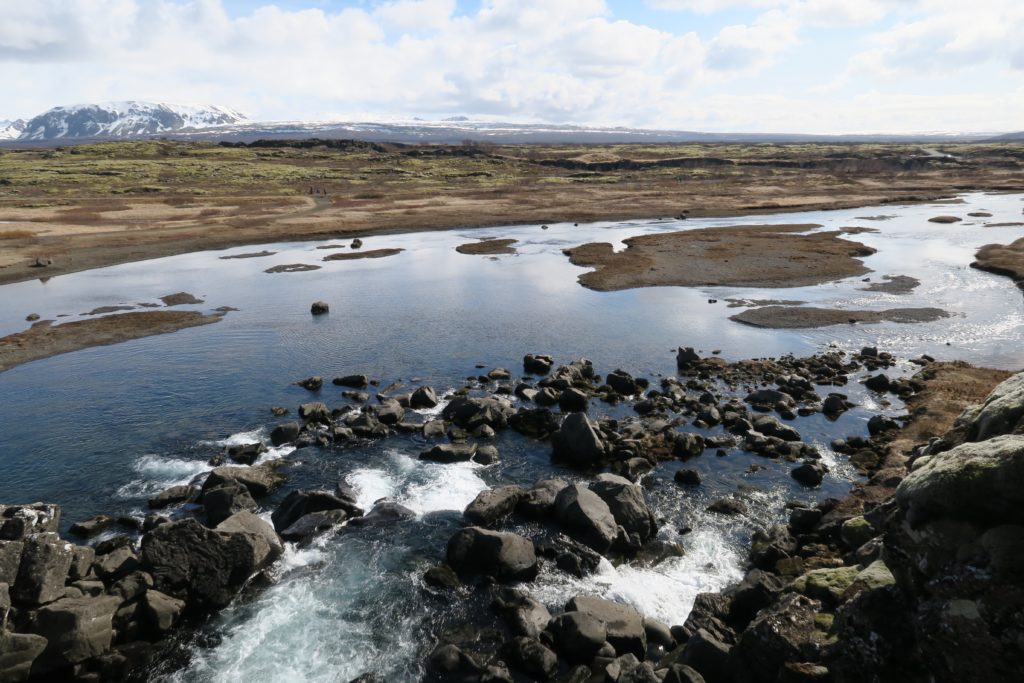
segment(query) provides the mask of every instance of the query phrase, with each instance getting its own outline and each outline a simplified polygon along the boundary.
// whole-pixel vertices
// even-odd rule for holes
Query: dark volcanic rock
[[[490,527],[512,514],[525,492],[523,488],[517,485],[510,485],[482,491],[467,507],[464,512],[465,518],[471,523],[479,526]]]
[[[571,537],[603,554],[609,550],[617,537],[618,529],[615,519],[609,507],[602,498],[582,484],[569,485],[557,495],[555,502],[555,514],[564,531]]]
[[[329,511],[340,511],[344,513],[335,523],[339,522],[350,516],[361,516],[364,512],[349,501],[325,491],[307,490],[295,490],[288,494],[271,517],[275,530],[281,533],[296,523],[299,519],[312,513],[317,513]]]
[[[536,553],[533,542],[526,538],[515,534],[490,531],[477,527],[469,527],[459,531],[450,539],[447,549],[447,563],[462,576],[485,575],[503,582],[530,581],[535,578],[538,570]]]
[[[574,465],[582,467],[593,467],[599,464],[605,457],[606,451],[604,442],[590,421],[584,413],[576,412],[566,417],[558,431],[552,435],[553,454],[556,458],[564,460]]]
[[[439,444],[421,452],[419,456],[420,460],[428,460],[443,463],[465,462],[473,458],[477,451],[477,444],[473,443],[452,443],[448,444]]]
[[[142,563],[153,576],[155,589],[172,597],[185,600],[193,610],[225,607],[250,576],[267,566],[284,550],[270,525],[248,512],[241,512],[224,521],[214,530],[206,528],[192,518],[161,525],[142,538]]]

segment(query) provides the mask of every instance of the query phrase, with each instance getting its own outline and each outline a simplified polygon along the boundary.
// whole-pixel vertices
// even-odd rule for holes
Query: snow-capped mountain
[[[225,107],[210,105],[186,105],[132,101],[122,101],[56,107],[25,122],[19,139],[36,141],[69,138],[120,137],[170,132],[188,128],[208,128],[228,124],[235,124],[247,121],[244,115]]]
[[[20,118],[15,120],[0,120],[0,140],[11,140],[19,138],[25,130],[26,122]]]

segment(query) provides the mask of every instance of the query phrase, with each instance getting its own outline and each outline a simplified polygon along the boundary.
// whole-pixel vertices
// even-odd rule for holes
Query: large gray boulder
[[[543,645],[540,641],[526,637],[520,636],[506,643],[502,649],[502,653],[511,667],[528,675],[533,680],[548,680],[554,677],[558,670],[558,658],[555,653]]]
[[[576,611],[591,616],[602,624],[606,631],[608,641],[615,649],[617,654],[621,655],[631,653],[641,660],[645,659],[647,651],[647,638],[642,615],[633,607],[598,597],[581,595],[572,598],[566,606],[566,611]]]
[[[566,481],[559,479],[548,479],[539,481],[532,487],[524,492],[517,505],[517,512],[532,518],[544,518],[553,512],[555,500],[559,492],[567,486]]]
[[[478,446],[474,443],[449,443],[445,444],[439,444],[421,452],[418,459],[447,464],[468,461],[476,454]]]
[[[208,490],[222,486],[230,482],[236,482],[246,487],[252,496],[256,498],[267,495],[282,484],[285,480],[285,476],[276,470],[280,464],[272,462],[250,467],[225,466],[216,468],[210,472],[202,487],[204,492]]]
[[[8,633],[0,630],[0,683],[18,683],[28,680],[34,663],[47,646],[47,639],[36,634],[19,633]]]
[[[25,541],[17,578],[11,590],[11,597],[14,602],[29,605],[41,605],[56,600],[64,595],[64,586],[73,558],[73,545],[62,540],[54,533],[43,533],[30,536]]]
[[[595,467],[604,460],[606,453],[606,447],[603,440],[593,425],[583,412],[575,412],[567,416],[558,430],[551,437],[554,457],[579,467]]]
[[[990,394],[984,403],[974,416],[970,426],[970,436],[972,440],[981,441],[996,436],[1019,432],[1024,415],[1024,373],[1018,373],[998,385]]]
[[[225,607],[250,576],[266,567],[280,554],[282,547],[270,525],[249,512],[241,512],[222,522],[215,531],[190,518],[160,525],[142,538],[142,563],[153,576],[155,589],[172,597],[185,600],[189,608],[198,610]]]
[[[171,597],[155,590],[148,590],[142,597],[141,606],[142,612],[150,630],[158,636],[167,633],[179,620],[185,609],[185,602]]]
[[[33,673],[41,673],[66,668],[102,654],[110,649],[114,637],[113,622],[114,615],[121,603],[121,597],[104,595],[92,597],[63,598],[39,609],[32,629],[35,633],[48,639],[47,646],[34,667]]]
[[[622,477],[609,474],[600,474],[597,481],[589,486],[608,506],[617,524],[623,527],[630,536],[636,536],[635,545],[640,545],[653,538],[657,531],[657,524],[655,516],[646,503],[642,487]]]
[[[942,517],[986,524],[1024,524],[1024,436],[1003,435],[978,443],[965,443],[933,457],[910,473],[900,484],[896,493],[897,502],[908,514],[908,518],[913,524],[931,518]]]
[[[423,386],[416,389],[410,396],[410,408],[415,409],[433,408],[438,405],[439,401],[436,393],[433,388],[427,386]]]
[[[485,575],[503,582],[530,581],[537,576],[538,563],[534,545],[531,540],[516,534],[491,531],[478,527],[468,527],[457,532],[450,540],[447,547],[447,563],[462,576]]]
[[[257,504],[245,486],[235,481],[229,481],[222,485],[208,490],[203,493],[201,501],[207,517],[208,524],[215,526],[238,512],[247,511],[253,511],[257,510]]]
[[[548,628],[553,637],[557,651],[563,658],[572,663],[590,663],[606,641],[607,633],[603,623],[589,614],[573,611],[568,611],[552,619]]]
[[[609,550],[617,537],[618,532],[615,519],[608,505],[600,496],[581,484],[567,486],[555,498],[555,515],[565,533],[576,540],[603,554]]]
[[[302,517],[314,513],[330,511],[344,511],[341,521],[350,516],[361,516],[364,512],[349,501],[326,491],[306,490],[296,490],[289,493],[271,517],[274,527],[279,533],[290,527]]]
[[[464,517],[471,523],[479,526],[490,527],[512,514],[515,510],[518,503],[524,494],[524,489],[517,485],[510,485],[482,491],[476,497],[467,507],[464,512]]]

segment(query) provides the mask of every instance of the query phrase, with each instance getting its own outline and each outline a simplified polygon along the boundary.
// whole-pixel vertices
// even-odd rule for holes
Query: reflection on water
[[[27,313],[69,321],[98,306],[152,302],[171,292],[188,291],[206,301],[192,310],[238,307],[219,324],[46,359],[0,374],[0,502],[51,500],[64,505],[64,525],[94,513],[141,513],[150,494],[201,475],[222,446],[266,440],[271,405],[295,406],[313,397],[334,407],[345,402],[336,386],[311,394],[293,383],[306,376],[363,373],[389,384],[432,384],[440,393],[457,387],[479,364],[517,369],[525,352],[553,353],[559,363],[587,355],[602,374],[617,367],[653,378],[674,373],[673,347],[687,345],[732,358],[811,354],[833,344],[846,351],[873,344],[904,358],[924,354],[1007,368],[1024,366],[1022,295],[1008,280],[968,268],[977,246],[1020,238],[1021,228],[986,228],[981,220],[938,226],[926,219],[951,208],[924,205],[727,219],[550,225],[369,237],[363,248],[403,247],[398,256],[375,260],[321,263],[320,242],[265,245],[277,254],[268,258],[221,260],[219,256],[256,250],[252,246],[144,262],[0,287],[0,335],[24,329]],[[288,456],[289,487],[330,487],[343,480],[355,488],[363,507],[388,496],[417,511],[418,518],[392,531],[349,530],[304,549],[290,548],[272,588],[227,610],[204,632],[188,668],[173,674],[177,680],[283,680],[271,668],[293,680],[347,680],[373,669],[389,680],[414,680],[418,653],[435,607],[418,582],[423,569],[438,561],[466,503],[484,486],[531,482],[554,472],[570,480],[579,475],[550,465],[547,446],[500,433],[501,462],[490,467],[431,465],[415,460],[423,438],[410,434],[345,452],[273,449],[262,458]],[[531,590],[555,608],[581,589],[626,601],[668,622],[682,622],[696,594],[738,579],[746,539],[753,530],[780,518],[783,501],[842,494],[854,474],[826,446],[836,436],[865,432],[866,411],[882,408],[856,384],[844,389],[860,407],[831,422],[818,414],[793,423],[805,438],[821,448],[832,470],[823,487],[812,493],[794,487],[786,464],[735,451],[722,458],[706,455],[687,464],[705,478],[699,491],[682,495],[671,479],[679,463],[665,463],[645,482],[658,515],[666,520],[661,535],[684,544],[688,554],[652,569],[608,566],[584,583],[547,570]],[[756,223],[819,223],[826,229],[865,225],[881,231],[851,237],[879,250],[865,260],[873,282],[885,275],[915,276],[922,284],[906,296],[862,291],[861,277],[813,287],[779,289],[662,287],[602,294],[582,288],[561,249],[593,240],[620,244],[626,237],[659,231]],[[955,316],[922,325],[857,325],[798,331],[759,330],[729,321],[726,298],[799,300],[839,308],[941,307]],[[974,194],[955,213],[986,210],[995,214],[988,222],[1019,221],[1021,196]],[[742,484],[753,488],[746,518],[719,518],[704,512],[707,503]],[[455,253],[460,243],[490,236],[516,238],[519,254],[492,258]],[[266,275],[266,267],[290,263],[320,263],[322,270]],[[308,304],[321,298],[332,305],[328,316],[310,317]],[[884,221],[857,219],[885,213],[896,217]],[[600,406],[622,417],[629,411]]]

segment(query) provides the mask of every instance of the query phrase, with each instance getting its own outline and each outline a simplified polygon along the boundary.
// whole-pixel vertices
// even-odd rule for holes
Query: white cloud
[[[750,23],[724,26],[704,18],[700,33],[671,22],[649,27],[615,12],[602,0],[486,0],[470,14],[456,13],[454,0],[397,0],[357,3],[342,11],[284,9],[268,3],[239,16],[229,16],[219,0],[0,0],[0,89],[5,93],[0,118],[31,115],[60,103],[114,99],[146,99],[227,104],[262,119],[320,118],[339,111],[373,111],[400,116],[465,114],[510,119],[720,130],[828,131],[834,129],[949,128],[939,120],[976,121],[967,128],[995,128],[995,123],[1024,117],[1024,103],[1016,80],[1005,76],[998,112],[955,102],[937,87],[934,98],[908,99],[901,85],[916,84],[921,73],[954,80],[962,69],[995,64],[994,73],[1024,68],[1024,51],[1018,38],[1024,30],[1024,12],[1015,0],[975,0],[969,8],[953,0],[739,0],[657,1],[662,6],[717,8],[742,5],[756,10]],[[860,25],[858,37],[838,58],[851,64],[832,92],[818,88],[815,100],[804,97],[826,80],[803,72],[819,58],[806,44],[819,26]],[[851,96],[892,117],[889,125],[876,115],[846,113]],[[874,24],[889,16],[882,29]]]

